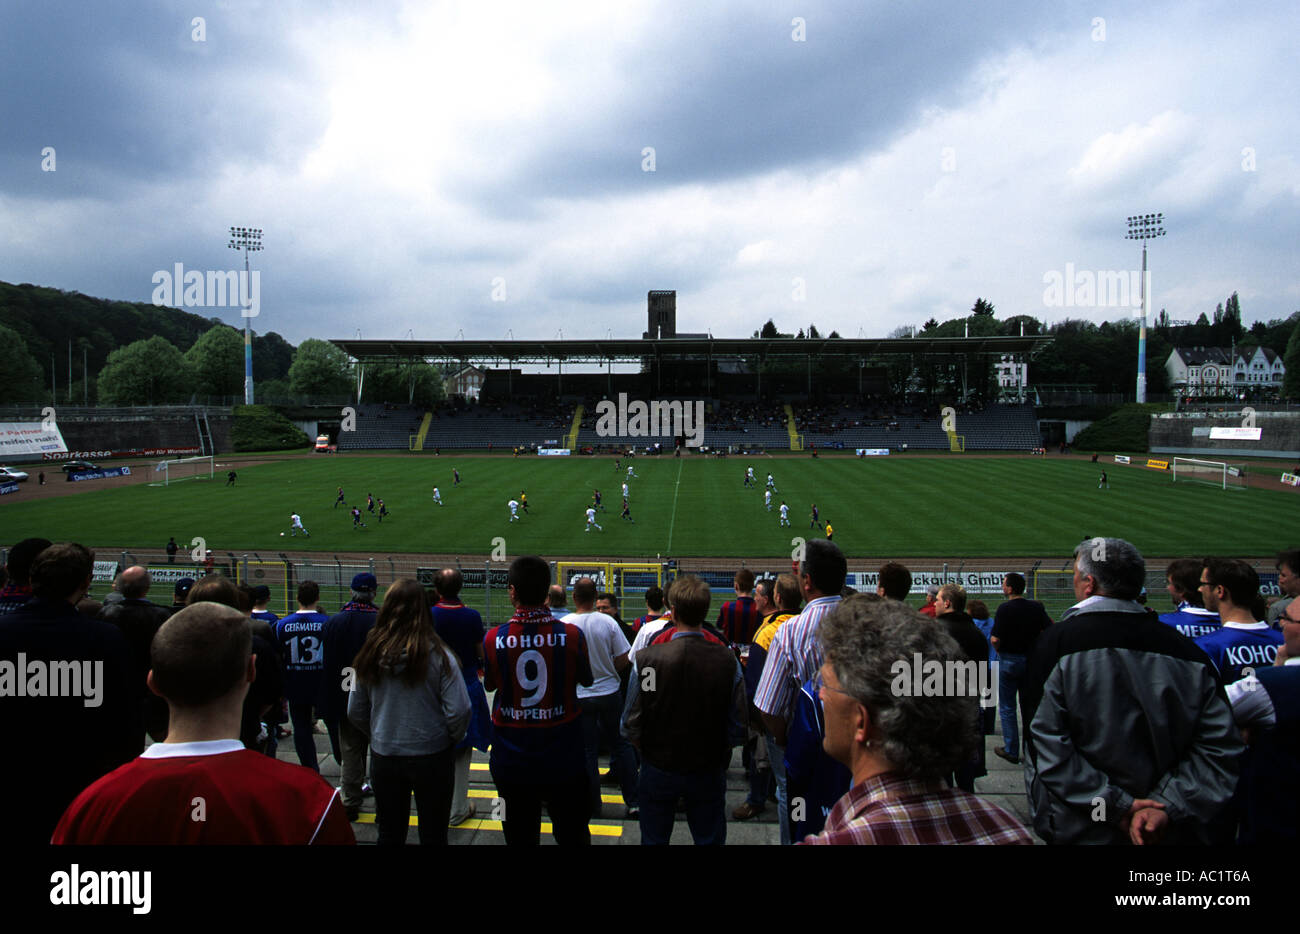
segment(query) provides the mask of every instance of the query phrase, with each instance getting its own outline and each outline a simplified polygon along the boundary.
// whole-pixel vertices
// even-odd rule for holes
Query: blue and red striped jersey
[[[488,685],[496,685],[492,718],[496,732],[491,752],[492,769],[529,782],[543,781],[586,769],[580,717],[581,707],[577,694],[577,685],[590,686],[593,682],[585,637],[578,627],[553,618],[548,607],[521,608],[510,621],[488,631],[484,640],[485,672]]]
[[[728,642],[735,644],[747,644],[751,642],[759,626],[760,619],[755,602],[752,597],[740,597],[723,604],[715,625],[724,635]]]

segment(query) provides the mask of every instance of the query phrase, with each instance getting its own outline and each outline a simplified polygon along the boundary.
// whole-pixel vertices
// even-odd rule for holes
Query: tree
[[[326,341],[315,339],[307,339],[298,347],[288,374],[291,388],[295,394],[311,396],[333,396],[348,395],[352,388],[352,377],[347,355],[334,345]]]
[[[201,395],[220,396],[242,396],[244,381],[244,344],[242,334],[223,324],[212,328],[201,336],[186,353],[185,358],[193,369],[196,384],[195,391]]]
[[[11,404],[36,402],[41,400],[43,371],[27,348],[26,343],[18,333],[11,328],[0,325],[0,347],[4,348],[4,366],[0,368],[0,402]]]
[[[101,404],[125,406],[186,402],[195,391],[192,367],[181,352],[164,337],[156,336],[145,340],[140,340],[112,352],[98,377],[98,397]]]
[[[980,317],[985,317],[990,318],[994,317],[995,311],[994,306],[990,303],[978,297],[972,309],[972,315]]]
[[[765,340],[778,338],[780,335],[772,319],[769,319],[763,326],[758,336]]]
[[[293,361],[294,349],[282,336],[275,332],[271,332],[263,336],[254,335],[252,349],[254,378],[258,385],[273,379],[287,379],[289,369]]]
[[[363,400],[373,402],[381,401],[403,404],[411,403],[431,408],[446,397],[442,376],[435,368],[421,361],[413,363],[388,364],[367,367],[363,389]]]
[[[1290,337],[1283,360],[1285,371],[1282,394],[1285,398],[1295,400],[1300,399],[1300,322],[1298,322]]]
[[[820,339],[821,336],[814,324],[810,324],[808,335],[809,339]]]
[[[923,332],[928,332],[938,327],[939,323],[935,318],[931,317],[923,324],[922,329]]]

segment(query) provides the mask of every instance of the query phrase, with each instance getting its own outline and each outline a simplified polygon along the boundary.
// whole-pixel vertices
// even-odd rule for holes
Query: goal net
[[[209,455],[184,458],[159,462],[154,472],[161,474],[164,486],[190,479],[213,479],[215,472],[214,456]]]
[[[628,595],[639,599],[650,586],[663,586],[664,569],[662,563],[640,562],[556,562],[556,582],[563,585],[568,592],[579,577],[591,577],[600,591],[608,591],[618,596],[621,606]],[[641,613],[639,609],[635,615],[622,614],[631,620]]]
[[[1243,465],[1181,457],[1175,457],[1171,464],[1171,471],[1174,482],[1192,482],[1205,483],[1225,489],[1245,489],[1247,469]]]

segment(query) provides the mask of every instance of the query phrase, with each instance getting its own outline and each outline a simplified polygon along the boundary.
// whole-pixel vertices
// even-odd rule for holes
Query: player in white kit
[[[592,525],[603,531],[603,529],[595,520],[596,511],[593,506],[586,509],[586,518],[587,522],[584,532],[590,532]]]
[[[443,505],[440,494],[439,488],[435,487],[433,489],[433,499],[436,504],[440,506]]]
[[[296,514],[291,514],[291,525],[290,534],[296,536],[300,530],[305,536],[310,537],[309,533],[302,524],[300,515]]]
[[[629,489],[628,485],[625,481],[622,485],[622,495],[623,499],[628,499],[629,493]]]
[[[771,512],[772,506],[772,494],[771,490],[765,490],[765,505],[767,510]]]
[[[766,488],[775,492],[780,492],[776,488],[773,475],[769,473],[766,479]]]
[[[788,505],[783,501],[780,507],[780,525],[788,527],[790,524],[788,517]]]
[[[512,522],[518,520],[518,510],[519,504],[517,500],[512,499],[507,502],[511,514],[510,521]]]
[[[627,469],[627,477],[632,478],[639,478],[639,475],[635,475],[633,466],[629,465]]]

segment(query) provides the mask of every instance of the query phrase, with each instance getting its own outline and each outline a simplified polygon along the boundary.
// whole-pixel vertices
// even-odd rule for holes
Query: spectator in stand
[[[133,663],[132,683],[136,690],[141,722],[145,731],[156,740],[161,740],[167,736],[168,711],[166,701],[148,689],[147,678],[150,667],[150,646],[155,635],[172,613],[170,608],[159,606],[146,599],[151,585],[151,574],[143,566],[132,566],[123,571],[117,580],[123,600],[101,608],[98,618],[115,625],[123,635],[130,649]],[[140,748],[144,748],[143,736]]]
[[[669,584],[664,594],[664,612],[659,616],[647,621],[638,630],[629,650],[629,678],[636,677],[636,656],[638,652],[650,644],[657,637],[672,626],[671,594],[674,581]]]
[[[960,585],[951,582],[942,585],[935,599],[936,619],[958,644],[967,658],[977,663],[987,671],[987,643],[969,614],[965,612],[967,594]],[[967,792],[974,793],[974,780],[987,774],[985,750],[983,740],[983,716],[980,707],[972,724],[973,735],[979,738],[972,746],[973,752],[971,759],[957,765],[950,781]],[[984,680],[979,678],[978,685],[983,686]],[[980,696],[981,705],[987,700]],[[967,691],[975,686],[967,684]],[[986,702],[992,703],[991,695]]]
[[[351,600],[327,622],[323,630],[324,666],[321,706],[336,760],[340,762],[343,803],[350,822],[357,820],[368,785],[365,780],[369,740],[366,734],[355,727],[347,717],[349,694],[354,682],[354,660],[375,623],[378,611],[374,604],[378,581],[372,573],[365,572],[355,575],[351,582]]]
[[[556,619],[563,619],[571,613],[566,606],[566,598],[564,585],[554,584],[548,589],[548,602],[551,614]]]
[[[187,605],[188,595],[194,584],[194,578],[185,577],[176,581],[174,585],[172,609],[173,613]]]
[[[456,747],[467,730],[472,715],[465,683],[454,654],[436,633],[424,589],[415,579],[401,578],[390,585],[375,622],[355,658],[355,682],[349,698],[348,718],[360,732],[370,737],[373,779],[380,845],[405,845],[413,793],[419,813],[419,838],[422,845],[446,845],[453,795]]]
[[[1216,631],[1196,639],[1196,644],[1208,655],[1218,671],[1224,686],[1239,680],[1259,669],[1272,666],[1283,641],[1283,635],[1258,619],[1251,606],[1258,600],[1258,574],[1244,561],[1237,559],[1205,558],[1200,583],[1207,608],[1220,616],[1223,625]]]
[[[825,750],[851,770],[853,787],[833,806],[822,833],[803,841],[810,844],[1029,844],[1033,841],[1018,820],[1004,810],[965,791],[945,786],[941,778],[968,757],[973,739],[969,726],[976,706],[976,698],[947,696],[918,690],[895,692],[897,660],[920,657],[943,668],[958,661],[958,646],[936,625],[899,601],[873,601],[859,595],[844,602],[828,615],[817,633],[824,661],[818,675],[818,692],[825,709]]]
[[[630,647],[621,629],[612,617],[595,609],[596,587],[592,579],[583,577],[574,583],[573,590],[575,611],[563,621],[575,626],[584,634],[594,681],[592,685],[578,687],[592,816],[601,814],[600,780],[598,773],[599,748],[603,745],[611,750],[610,772],[620,778],[628,819],[637,815],[636,763],[634,753],[619,731],[623,697],[620,688],[620,674],[628,668],[627,654]]]
[[[1166,572],[1167,590],[1176,608],[1174,612],[1159,615],[1160,622],[1175,628],[1185,636],[1195,639],[1218,630],[1221,626],[1218,614],[1206,609],[1200,591],[1202,561],[1197,559],[1179,559],[1170,563]]]
[[[432,609],[435,630],[456,655],[464,679],[471,710],[471,720],[466,735],[457,747],[450,823],[454,826],[470,820],[476,813],[475,803],[468,797],[470,769],[474,748],[487,752],[491,744],[491,721],[480,673],[483,666],[483,642],[485,627],[478,611],[464,605],[459,597],[464,583],[462,575],[457,568],[445,568],[434,578],[438,601]]]
[[[230,607],[202,601],[177,612],[160,629],[153,642],[149,686],[166,699],[171,712],[168,740],[152,745],[142,755],[86,788],[63,814],[52,839],[54,844],[161,845],[191,844],[250,845],[354,844],[355,840],[335,792],[323,779],[299,767],[247,751],[239,739],[242,706],[256,670],[251,654],[251,636],[245,615]]]
[[[649,646],[641,652],[638,678],[631,680],[623,733],[642,753],[640,792],[642,845],[668,845],[677,801],[684,798],[688,826],[696,845],[724,845],[726,837],[726,771],[733,747],[743,742],[747,717],[744,684],[739,663],[730,648],[706,641],[701,630],[710,602],[709,586],[694,575],[684,575],[673,585],[674,631],[670,640]]]
[[[618,626],[629,643],[635,636],[635,630],[628,624],[624,622],[619,614],[619,603],[618,598],[615,594],[608,592],[601,592],[597,596],[594,608],[596,612],[601,612],[613,619]],[[626,676],[627,669],[622,673]]]
[[[1025,675],[1028,659],[1040,634],[1052,623],[1042,603],[1025,598],[1026,579],[1018,573],[1010,573],[1003,578],[1002,589],[1007,600],[998,607],[989,640],[999,657],[999,707],[1004,747],[994,749],[995,755],[1014,764],[1020,763],[1021,743],[1016,718],[1016,699]],[[1028,726],[1028,712],[1026,712],[1026,731]]]
[[[755,578],[753,572],[742,567],[734,576],[735,599],[725,602],[719,612],[715,625],[722,633],[727,642],[734,647],[750,644],[757,629],[760,619],[753,595]]]
[[[265,585],[259,585],[252,588],[252,594],[253,604],[251,618],[268,622],[273,632],[279,619],[276,613],[267,609],[271,596],[269,587]]]
[[[1266,620],[1270,626],[1277,628],[1281,626],[1281,621],[1290,602],[1300,595],[1300,548],[1294,548],[1277,553],[1275,565],[1278,575],[1278,586],[1283,595],[1282,599],[1274,601],[1267,611]]]
[[[748,719],[746,742],[742,752],[742,759],[749,785],[749,793],[745,801],[732,812],[732,818],[742,822],[764,812],[773,781],[763,722],[752,702],[759,675],[753,672],[753,666],[762,667],[755,659],[755,643],[741,649],[740,658],[746,685]],[[759,614],[761,626],[778,612],[775,602],[775,578],[764,578],[756,583],[754,593],[755,606]],[[765,658],[765,647],[761,652]]]
[[[877,594],[901,602],[905,602],[910,594],[912,579],[910,572],[905,566],[895,562],[889,562],[882,566],[878,574],[878,581]]]
[[[590,845],[589,817],[590,797],[577,686],[591,687],[594,681],[585,639],[579,627],[555,619],[546,603],[551,571],[546,561],[536,556],[516,557],[509,570],[509,594],[516,611],[509,622],[488,631],[484,641],[486,690],[495,691],[493,715],[494,735],[490,764],[491,775],[506,809],[502,828],[508,845],[538,845],[542,803],[547,804],[555,839],[558,844]],[[551,713],[545,721],[532,716],[535,709]]]
[[[5,570],[7,579],[0,591],[0,616],[13,612],[32,598],[32,589],[30,583],[30,569],[37,555],[52,544],[50,540],[34,537],[19,541],[9,551]]]
[[[935,618],[937,614],[937,610],[935,604],[940,587],[936,584],[929,584],[926,590],[926,601],[919,610],[920,613],[931,618]]]
[[[985,638],[988,663],[991,671],[996,672],[1000,669],[991,667],[998,662],[997,653],[990,641],[994,620],[986,602],[979,600],[970,600],[967,605],[967,610],[976,626]],[[994,735],[998,713],[995,705],[985,706],[981,706],[983,736]]]
[[[1245,845],[1264,844],[1294,845],[1300,837],[1300,802],[1296,794],[1296,779],[1300,773],[1300,604],[1293,601],[1287,608],[1281,620],[1284,645],[1279,651],[1275,664],[1228,686],[1227,691],[1236,724],[1243,732],[1248,746],[1241,763],[1241,778],[1236,797],[1239,825],[1238,842]]]
[[[315,708],[321,693],[324,671],[323,631],[329,617],[319,610],[319,585],[313,581],[301,581],[297,589],[298,610],[276,621],[275,628],[277,642],[285,672],[285,695],[293,728],[295,750],[303,766],[319,772],[319,764],[314,740]]]
[[[808,603],[798,618],[783,625],[777,630],[770,645],[762,676],[755,694],[754,703],[761,713],[775,748],[769,751],[774,762],[777,755],[784,756],[788,724],[794,713],[795,692],[818,672],[821,660],[816,634],[821,621],[841,599],[839,595],[847,577],[847,562],[841,550],[831,542],[815,539],[806,543],[800,569],[800,587]],[[782,819],[782,845],[791,843],[788,816],[786,790],[782,776],[778,775],[778,796]]]
[[[1128,541],[1112,538],[1096,538],[1082,542],[1075,550],[1074,592],[1079,601],[1039,636],[1026,670],[1021,699],[1026,723],[1026,781],[1035,831],[1048,843],[1209,843],[1209,828],[1228,804],[1236,784],[1241,744],[1214,666],[1201,650],[1151,616],[1135,601],[1146,575],[1143,557]]]
[[[127,641],[114,625],[82,616],[74,607],[90,589],[95,554],[77,543],[59,543],[44,548],[20,565],[25,588],[30,584],[31,594],[16,611],[0,617],[0,665],[25,684],[24,695],[17,695],[10,684],[0,699],[0,721],[11,756],[0,773],[0,800],[10,803],[6,838],[16,847],[46,846],[61,814],[83,789],[138,754],[143,747],[140,695],[131,677],[135,669]]]
[[[190,605],[201,602],[216,602],[238,610],[245,615],[252,637],[252,651],[256,667],[256,679],[246,695],[241,736],[247,748],[266,753],[270,731],[266,722],[270,715],[279,711],[283,692],[283,675],[275,642],[267,639],[264,634],[268,627],[264,621],[255,621],[248,617],[251,607],[249,595],[240,591],[238,587],[227,578],[215,574],[204,577],[191,588],[187,598]]]
[[[647,611],[646,615],[637,618],[632,625],[635,634],[647,623],[658,619],[664,614],[664,594],[661,588],[656,585],[647,589],[644,596]]]

